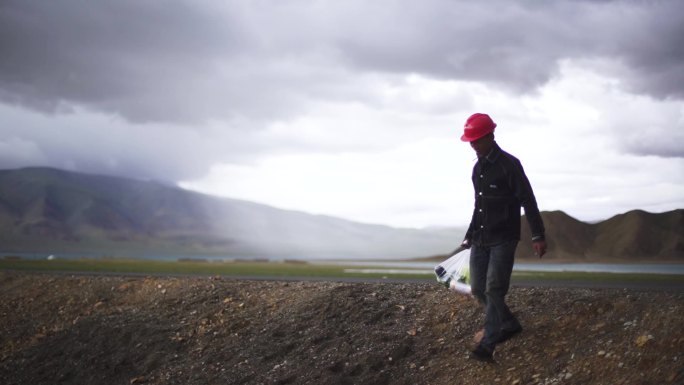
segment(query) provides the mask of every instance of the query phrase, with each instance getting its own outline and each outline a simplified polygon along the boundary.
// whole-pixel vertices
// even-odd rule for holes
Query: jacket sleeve
[[[465,235],[464,240],[465,241],[467,240],[469,244],[472,244],[472,240],[474,229],[476,217],[477,207],[477,196],[475,196],[475,198],[473,206],[473,210],[470,223]],[[471,178],[473,182],[473,186],[475,187],[475,166],[472,173]]]
[[[510,176],[510,184],[516,197],[519,201],[524,210],[531,232],[533,241],[545,239],[545,229],[532,187],[525,173],[521,163],[518,161],[514,161]]]
[[[470,224],[466,232],[464,239],[464,241],[467,239],[468,243],[472,243],[472,238],[474,229],[474,225],[476,212],[476,208],[474,208]]]

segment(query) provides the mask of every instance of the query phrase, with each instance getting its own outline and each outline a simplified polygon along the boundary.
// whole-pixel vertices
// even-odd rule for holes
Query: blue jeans
[[[484,347],[493,351],[496,344],[501,336],[502,330],[511,330],[520,326],[519,322],[510,311],[504,300],[509,289],[512,270],[514,262],[514,254],[518,241],[515,240],[492,246],[483,246],[473,245],[471,249],[470,262],[470,279],[472,294],[485,306],[486,312],[484,330],[484,335],[480,344]]]

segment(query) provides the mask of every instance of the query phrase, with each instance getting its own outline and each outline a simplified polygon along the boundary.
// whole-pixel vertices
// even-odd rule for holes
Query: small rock
[[[602,322],[595,325],[591,328],[592,331],[596,331],[603,328],[606,324]]]
[[[572,373],[569,372],[565,374],[565,379],[568,380],[573,377]]]
[[[120,291],[125,291],[127,290],[132,286],[128,283],[124,283],[119,286],[118,286],[117,290]]]
[[[655,338],[651,335],[641,335],[635,340],[635,344],[639,347],[642,347],[651,340]]]

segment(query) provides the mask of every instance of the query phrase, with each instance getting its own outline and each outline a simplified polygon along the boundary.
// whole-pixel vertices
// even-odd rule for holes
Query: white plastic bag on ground
[[[469,275],[469,270],[470,250],[467,249],[454,255],[438,265],[434,269],[437,280],[439,283],[452,290],[464,294],[471,294],[471,289]]]

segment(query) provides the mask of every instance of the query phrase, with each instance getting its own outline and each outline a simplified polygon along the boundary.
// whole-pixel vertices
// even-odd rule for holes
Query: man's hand
[[[544,254],[546,253],[547,249],[547,245],[545,241],[544,240],[541,240],[537,241],[533,241],[532,246],[536,256],[537,256],[541,259]]]

